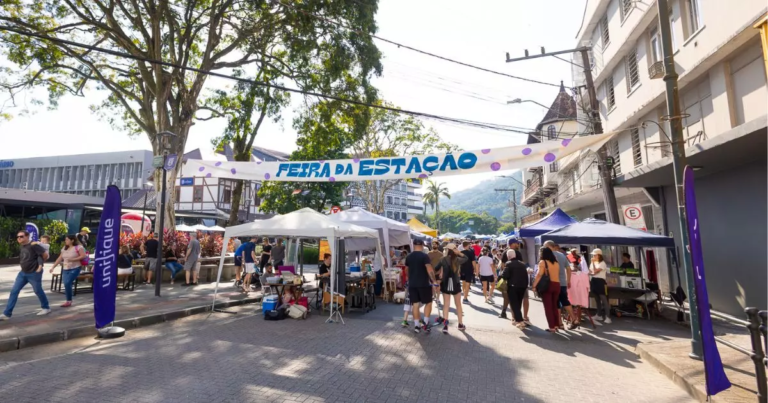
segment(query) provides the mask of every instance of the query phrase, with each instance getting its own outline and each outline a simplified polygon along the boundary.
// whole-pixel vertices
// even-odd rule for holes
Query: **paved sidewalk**
[[[622,346],[633,344],[634,337],[650,337],[641,331],[629,331],[626,338],[620,327],[632,328],[632,319],[620,319],[614,328],[603,327],[595,331],[579,330],[570,336],[549,334],[537,327],[521,332],[487,311],[498,309],[486,304],[474,291],[466,314],[467,332],[459,332],[453,320],[448,335],[442,335],[436,327],[430,335],[415,333],[398,325],[402,317],[402,305],[379,302],[377,309],[367,314],[357,312],[344,314],[346,325],[324,323],[326,316],[314,314],[306,321],[290,320],[267,322],[247,308],[239,315],[212,314],[201,315],[130,332],[122,339],[103,341],[81,339],[6,353],[0,363],[0,394],[20,403],[45,401],[164,402],[394,402],[620,402],[679,403],[692,401],[686,393]],[[545,324],[541,303],[532,302],[530,316],[535,324]]]
[[[50,292],[51,275],[46,271],[43,277],[43,284],[52,312],[44,316],[35,315],[40,309],[39,301],[29,285],[24,288],[20,295],[11,320],[6,322],[0,322],[0,342],[7,339],[44,335],[60,332],[70,329],[94,326],[93,305],[93,296],[91,292],[78,294],[74,298],[74,306],[67,308],[58,307],[65,301],[64,293]],[[161,297],[154,297],[155,285],[142,285],[138,282],[135,291],[118,291],[116,305],[116,321],[180,311],[212,304],[215,283],[183,288],[179,282],[174,285],[162,283]],[[226,302],[257,298],[261,292],[242,293],[230,282],[220,284],[217,301]],[[6,267],[0,268],[0,309],[4,309],[14,280],[18,271],[18,267]]]

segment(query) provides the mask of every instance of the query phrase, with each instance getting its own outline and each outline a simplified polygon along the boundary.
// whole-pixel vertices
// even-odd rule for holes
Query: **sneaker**
[[[592,318],[596,321],[602,321],[606,319],[600,316],[596,316]]]
[[[460,331],[464,331],[466,330],[466,326],[462,323],[461,322],[458,326],[458,328]]]
[[[486,302],[488,304],[493,305],[493,301],[491,299],[487,299]]]
[[[401,325],[403,328],[407,328],[409,323],[408,322],[407,320],[403,320],[401,323]]]
[[[49,309],[41,309],[37,314],[37,316],[41,316],[49,314],[52,311]]]
[[[604,323],[607,324],[611,324],[612,322],[610,318],[605,318]]]
[[[187,287],[191,285],[190,283],[184,283],[180,285],[183,287]]]
[[[414,333],[419,334],[421,330],[419,327],[420,326],[414,326]]]
[[[508,318],[506,314],[507,313],[501,313],[498,317],[503,319],[507,319]]]
[[[445,322],[442,329],[442,333],[444,334],[448,334],[448,324],[449,323]]]
[[[422,327],[422,328],[425,333],[429,333],[431,332],[431,328],[428,324],[424,323]]]
[[[0,321],[6,321],[10,320],[10,317],[5,315],[6,314],[0,314]]]
[[[464,300],[463,298],[463,303],[465,304],[469,304],[469,300],[465,298]]]
[[[72,302],[71,301],[67,301],[61,305],[59,306],[65,308],[67,307],[71,307],[72,306]]]

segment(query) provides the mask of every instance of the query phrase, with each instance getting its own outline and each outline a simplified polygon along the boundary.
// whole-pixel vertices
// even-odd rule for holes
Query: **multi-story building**
[[[405,222],[414,217],[420,214],[424,214],[425,207],[422,200],[422,196],[418,191],[423,187],[419,179],[407,179],[409,180],[399,181],[393,185],[388,183],[389,188],[384,192],[383,209],[381,215],[394,220]],[[367,204],[361,197],[354,183],[351,183],[347,192],[348,198],[347,203],[356,207],[367,208]],[[384,186],[384,181],[379,181],[374,185],[379,186]]]
[[[742,316],[744,305],[763,306],[766,293],[766,255],[762,252],[768,242],[764,225],[766,218],[766,168],[768,92],[766,85],[766,49],[761,44],[759,28],[765,29],[766,3],[762,0],[721,1],[717,0],[669,0],[670,20],[661,22],[671,26],[673,50],[679,88],[685,151],[689,165],[694,167],[704,257],[711,303],[716,310]],[[591,66],[605,132],[619,132],[607,146],[614,161],[614,181],[619,209],[630,204],[640,205],[647,230],[676,237],[678,256],[685,246],[680,244],[676,197],[665,98],[664,70],[656,1],[642,2],[626,0],[598,0],[589,2],[577,42],[578,46],[591,46]],[[558,192],[545,198],[545,212],[557,207],[580,219],[590,217],[605,218],[602,193],[594,166],[594,156],[583,154],[573,165],[577,174],[569,185],[565,174],[558,183]],[[666,292],[678,284],[666,251],[657,249],[643,255],[644,265],[656,266],[660,285]],[[586,115],[580,107],[577,116],[582,132],[591,133]],[[583,85],[583,73],[574,72],[574,88]],[[569,165],[569,161],[560,161],[561,168]]]
[[[152,152],[144,150],[127,151],[61,156],[34,157],[0,161],[0,187],[74,194],[99,197],[103,197],[107,186],[111,184],[119,185],[125,198],[139,191],[151,173],[152,159]]]

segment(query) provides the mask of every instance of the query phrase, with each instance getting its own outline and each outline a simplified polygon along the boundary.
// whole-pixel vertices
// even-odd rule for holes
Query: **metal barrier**
[[[744,310],[749,320],[749,324],[747,327],[750,333],[752,348],[750,356],[754,363],[756,372],[758,401],[761,403],[766,403],[768,398],[768,386],[766,383],[766,366],[768,366],[768,361],[764,352],[768,349],[768,340],[766,337],[766,333],[768,317],[768,311],[760,311],[756,308],[751,307]]]

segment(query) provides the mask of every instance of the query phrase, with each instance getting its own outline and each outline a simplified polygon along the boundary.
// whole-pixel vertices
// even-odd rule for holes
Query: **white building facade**
[[[753,224],[766,222],[766,134],[768,103],[766,80],[765,50],[761,45],[759,30],[754,27],[768,11],[765,0],[669,0],[672,41],[679,89],[687,163],[696,169],[697,196],[710,297],[714,309],[741,316],[745,305],[765,306],[766,282],[766,253],[742,253],[746,250],[763,251],[767,241],[765,230]],[[606,147],[615,162],[613,173],[620,216],[624,205],[640,204],[648,231],[675,236],[678,241],[677,256],[681,251],[670,143],[667,132],[664,72],[656,1],[642,2],[627,0],[598,0],[589,2],[576,45],[592,47],[592,71],[600,105],[600,114],[605,132],[621,131]],[[545,200],[545,212],[557,207],[578,218],[606,218],[594,155],[583,155],[574,162],[561,161],[561,165],[575,164],[575,172],[559,180],[557,196]],[[666,251],[656,249],[654,254],[660,285],[666,292],[677,285],[676,274],[670,271]],[[581,132],[592,132],[582,108],[578,113]],[[574,88],[584,84],[582,71],[574,67]],[[564,181],[566,177],[574,177],[568,185]],[[581,57],[575,57],[574,61],[581,65]],[[585,90],[580,98],[587,99]]]

